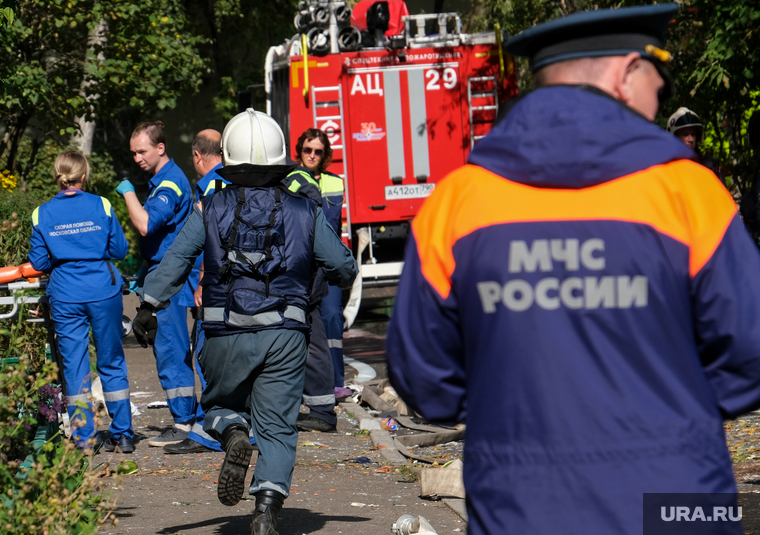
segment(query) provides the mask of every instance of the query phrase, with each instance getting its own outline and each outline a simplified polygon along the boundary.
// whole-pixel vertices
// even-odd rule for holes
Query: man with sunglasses
[[[511,54],[530,57],[537,89],[521,97],[470,154],[469,163],[439,182],[413,222],[386,347],[390,381],[404,400],[427,419],[448,425],[467,420],[464,474],[470,535],[503,533],[617,535],[676,533],[678,526],[661,519],[656,500],[692,498],[669,506],[706,505],[716,498],[736,507],[736,487],[722,421],[760,407],[760,279],[760,257],[737,216],[734,201],[710,171],[696,163],[694,151],[653,123],[660,99],[673,92],[662,41],[678,8],[676,3],[576,13],[532,28],[512,38],[505,47]],[[712,523],[691,522],[684,533],[742,533],[741,526],[714,518]]]

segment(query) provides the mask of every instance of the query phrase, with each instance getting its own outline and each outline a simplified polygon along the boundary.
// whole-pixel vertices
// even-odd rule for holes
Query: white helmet
[[[230,120],[224,130],[221,141],[223,162],[225,166],[242,164],[267,165],[280,165],[286,163],[286,149],[284,136],[282,130],[275,120],[265,113],[248,108],[245,112],[241,112]]]
[[[679,130],[688,127],[697,127],[701,131],[703,130],[703,126],[697,114],[685,107],[680,107],[675,113],[670,116],[667,125],[667,131],[674,134]]]

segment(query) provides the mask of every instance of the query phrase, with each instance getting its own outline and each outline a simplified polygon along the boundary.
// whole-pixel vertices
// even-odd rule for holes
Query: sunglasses
[[[307,147],[302,148],[302,153],[307,155],[311,155],[313,151],[316,157],[321,157],[324,153],[323,149],[314,149]]]

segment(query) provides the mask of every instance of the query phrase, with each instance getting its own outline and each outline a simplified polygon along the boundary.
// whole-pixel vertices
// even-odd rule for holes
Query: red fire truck
[[[343,237],[360,259],[363,289],[396,284],[402,268],[403,250],[411,221],[426,198],[445,175],[465,163],[472,146],[490,130],[502,102],[518,93],[512,60],[501,50],[501,31],[472,34],[461,34],[461,20],[457,13],[403,16],[405,27],[400,35],[384,36],[376,29],[373,44],[385,46],[361,46],[357,28],[346,25],[348,7],[343,2],[314,0],[309,3],[302,2],[296,21],[303,33],[268,51],[266,66],[267,112],[279,122],[292,149],[299,135],[308,128],[320,128],[328,134],[334,153],[330,170],[344,178],[345,194]],[[309,28],[304,19],[323,22]]]

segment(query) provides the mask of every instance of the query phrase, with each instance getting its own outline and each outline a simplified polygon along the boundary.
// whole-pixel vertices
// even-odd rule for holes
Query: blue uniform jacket
[[[163,257],[175,238],[191,211],[193,201],[191,188],[188,179],[171,158],[149,181],[149,190],[144,206],[149,215],[147,235],[140,240],[140,249],[142,257],[152,265],[157,264]]]
[[[33,211],[32,218],[33,228],[29,258],[34,269],[50,274],[47,290],[47,294],[59,301],[67,303],[84,303],[109,299],[121,293],[123,284],[121,276],[110,259],[122,259],[127,255],[128,245],[124,233],[108,200],[76,189],[70,189],[59,193]]]
[[[143,259],[147,261],[151,269],[155,269],[173,242],[191,212],[193,203],[192,192],[189,181],[181,170],[171,158],[149,181],[149,190],[144,206],[149,215],[148,224],[148,233],[140,240],[140,249]],[[179,298],[179,305],[191,307],[195,305],[193,294],[198,285],[199,271],[192,272]]]
[[[292,192],[296,192],[318,202],[328,223],[340,238],[342,231],[342,205],[344,201],[343,194],[343,180],[335,174],[327,172],[322,173],[319,180],[315,179],[313,171],[303,166],[299,165],[283,180],[283,184]],[[316,275],[311,294],[311,301],[312,305],[320,302],[329,292],[328,284],[323,273],[318,271]]]
[[[344,186],[343,179],[331,172],[323,172],[318,181],[322,197],[322,208],[328,222],[340,237],[342,230],[342,208],[344,201]]]
[[[642,494],[735,492],[735,484],[722,421],[760,406],[760,256],[737,216],[735,203],[712,172],[692,161],[695,154],[678,140],[612,98],[571,86],[539,88],[523,98],[474,150],[468,164],[441,181],[413,223],[387,342],[389,376],[402,398],[432,422],[466,422],[464,477],[471,534],[642,534]]]
[[[224,179],[215,172],[223,167],[222,163],[220,163],[206,174],[197,182],[195,187],[197,200],[200,201],[206,196],[214,192],[216,185],[216,180],[221,180],[224,187],[230,184],[230,182]]]
[[[223,164],[220,162],[200,179],[196,184],[196,196],[198,203],[205,197],[215,192],[217,180],[222,180],[222,189],[231,183],[220,176],[216,171],[222,168]],[[203,261],[203,253],[196,260],[194,265],[198,270],[202,269]],[[188,280],[192,282],[192,278]],[[197,281],[195,285],[197,288]]]

